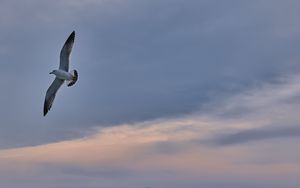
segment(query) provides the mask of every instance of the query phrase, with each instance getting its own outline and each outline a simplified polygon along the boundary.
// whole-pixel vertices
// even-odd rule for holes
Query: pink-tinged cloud
[[[65,166],[77,166],[83,168],[100,168],[127,169],[131,171],[143,173],[150,173],[170,171],[179,176],[187,176],[195,178],[205,177],[209,178],[213,176],[232,178],[238,176],[241,178],[252,178],[265,179],[281,177],[281,172],[288,174],[300,173],[300,163],[267,164],[253,163],[259,155],[256,148],[240,146],[230,147],[213,147],[209,145],[193,142],[196,140],[204,140],[211,136],[211,132],[215,133],[216,128],[211,130],[210,127],[215,126],[222,126],[221,123],[205,120],[186,118],[175,120],[166,120],[150,122],[140,125],[131,126],[127,125],[111,128],[102,129],[99,133],[91,137],[68,141],[31,147],[3,150],[0,153],[0,163],[2,167],[2,172],[7,171],[27,174],[31,169],[33,173],[37,173],[40,166],[46,165]],[[237,127],[240,125],[227,125]]]
[[[252,180],[258,181],[287,182],[291,181],[300,182],[295,176],[300,173],[300,153],[296,148],[299,141],[298,134],[292,134],[290,126],[284,127],[284,123],[290,117],[290,124],[298,120],[295,109],[300,109],[299,104],[289,104],[288,99],[297,95],[300,90],[298,83],[299,77],[294,77],[279,85],[270,85],[233,98],[226,103],[222,103],[216,113],[208,114],[192,114],[188,116],[139,123],[132,125],[124,125],[96,130],[94,136],[79,139],[43,145],[5,150],[0,150],[0,174],[22,174],[22,177],[37,175],[51,165],[55,167],[74,167],[87,170],[111,169],[118,171],[132,172],[138,175],[144,176],[152,174],[153,180],[164,181],[158,174],[172,174],[180,181],[191,179],[195,180],[205,178],[211,180],[237,179],[241,181]],[[240,116],[224,117],[224,114],[235,113],[240,109]],[[224,144],[220,143],[230,139],[235,142]],[[274,106],[283,106],[275,110]],[[243,135],[247,137],[245,142]]]

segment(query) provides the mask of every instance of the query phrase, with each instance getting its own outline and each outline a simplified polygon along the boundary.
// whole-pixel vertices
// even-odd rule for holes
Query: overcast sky
[[[300,2],[295,0],[255,0],[251,1],[229,0],[65,0],[56,1],[44,0],[0,0],[0,143],[0,186],[8,188],[83,188],[149,188],[230,188],[275,188],[298,187],[300,183],[300,152],[297,147],[300,140],[300,52]],[[60,51],[64,42],[73,30],[77,33],[71,57],[70,69],[78,70],[79,80],[73,87],[63,86],[59,91],[50,112],[43,118],[43,106],[45,94],[54,77],[48,73],[58,68]]]

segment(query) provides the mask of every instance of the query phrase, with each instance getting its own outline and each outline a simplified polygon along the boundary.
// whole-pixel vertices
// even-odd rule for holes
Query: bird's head
[[[56,70],[53,70],[53,71],[48,74],[55,74]]]

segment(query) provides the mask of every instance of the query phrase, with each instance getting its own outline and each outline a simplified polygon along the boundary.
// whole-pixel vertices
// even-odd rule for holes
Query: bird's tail
[[[67,82],[67,86],[69,87],[75,84],[78,79],[78,72],[76,70],[72,70],[74,71],[71,71],[72,76],[73,76],[72,80],[71,80]]]

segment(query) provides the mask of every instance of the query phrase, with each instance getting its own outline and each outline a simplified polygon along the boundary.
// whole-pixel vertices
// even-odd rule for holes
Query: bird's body
[[[62,80],[70,81],[72,80],[74,76],[69,72],[67,72],[63,70],[55,70],[50,73],[56,75],[56,78],[58,78]]]
[[[55,79],[50,86],[47,91],[44,104],[44,116],[47,114],[51,107],[53,103],[56,94],[58,90],[65,81],[67,81],[67,86],[71,86],[75,84],[78,78],[78,74],[76,70],[69,72],[69,57],[71,53],[74,42],[75,36],[75,32],[73,31],[70,36],[69,36],[62,49],[60,55],[60,65],[58,70],[54,70],[49,74],[53,74],[57,77]]]

